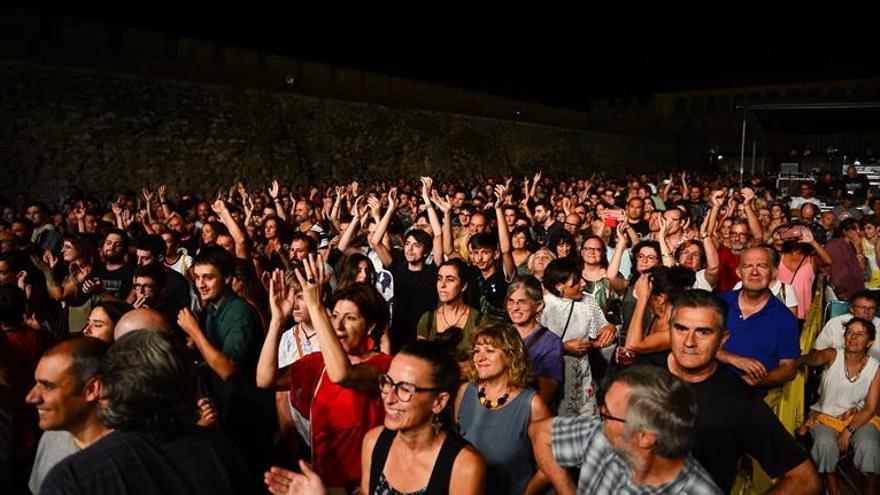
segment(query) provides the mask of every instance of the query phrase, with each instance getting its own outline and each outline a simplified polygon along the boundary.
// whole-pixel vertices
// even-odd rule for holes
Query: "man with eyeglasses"
[[[528,429],[540,470],[551,480],[558,494],[638,494],[683,493],[700,495],[722,493],[705,470],[689,452],[693,443],[698,410],[694,394],[686,385],[671,375],[647,366],[633,366],[622,371],[608,389],[598,417],[558,417],[537,422]],[[581,468],[576,490],[565,468]]]
[[[875,296],[867,289],[854,294],[850,300],[849,313],[829,319],[814,342],[813,349],[820,350],[831,348],[840,349],[845,348],[844,324],[854,317],[861,318],[872,322],[876,328],[880,328],[880,319],[876,315],[878,305]],[[875,339],[868,353],[871,357],[880,360],[880,339]]]

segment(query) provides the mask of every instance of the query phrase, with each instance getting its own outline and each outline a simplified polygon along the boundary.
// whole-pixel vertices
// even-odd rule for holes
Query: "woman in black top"
[[[447,427],[452,424],[452,396],[459,383],[458,365],[442,344],[424,340],[409,342],[393,360],[387,374],[379,377],[379,385],[386,412],[384,425],[373,429],[365,436],[362,454],[363,476],[359,492],[372,495],[419,494],[484,494],[485,463],[479,453],[457,434]],[[322,482],[305,462],[301,461],[302,475],[275,466],[266,474],[265,481],[272,494],[324,493]]]

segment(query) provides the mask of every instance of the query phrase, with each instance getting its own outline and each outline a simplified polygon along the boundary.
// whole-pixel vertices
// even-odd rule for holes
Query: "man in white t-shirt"
[[[871,321],[876,328],[880,329],[880,319],[876,315],[878,305],[871,291],[864,290],[854,294],[850,301],[850,312],[830,319],[825,325],[814,343],[813,348],[819,350],[830,348],[842,349],[845,345],[844,330],[844,324],[854,317],[858,317]],[[870,356],[880,360],[880,339],[875,339],[872,346],[868,351]]]
[[[800,216],[800,208],[806,203],[812,203],[821,208],[821,201],[813,195],[814,193],[812,183],[800,183],[799,190],[800,196],[793,197],[789,206],[791,216],[796,217]]]

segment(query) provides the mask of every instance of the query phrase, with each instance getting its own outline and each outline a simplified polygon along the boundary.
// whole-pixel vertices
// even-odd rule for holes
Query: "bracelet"
[[[701,239],[706,239],[710,237],[712,235],[708,234],[704,234],[706,235],[701,235]]]
[[[662,257],[667,258],[674,258],[674,255],[669,253],[665,254],[662,254]]]

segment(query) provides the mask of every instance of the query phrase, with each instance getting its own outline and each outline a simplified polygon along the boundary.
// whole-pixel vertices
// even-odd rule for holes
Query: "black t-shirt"
[[[131,291],[133,282],[133,278],[136,268],[133,264],[125,264],[121,267],[112,271],[107,270],[104,265],[99,265],[92,269],[90,276],[101,280],[104,291],[121,300],[125,300]]]
[[[648,222],[643,219],[636,223],[629,223],[629,226],[635,230],[639,237],[643,238],[647,237],[650,232],[650,228]]]
[[[719,364],[715,373],[703,382],[690,384],[697,397],[698,411],[694,445],[691,452],[725,494],[729,493],[735,478],[738,460],[746,453],[752,456],[772,478],[777,478],[809,459],[809,455],[787,431],[758,394],[725,366]],[[646,364],[666,364],[667,360],[658,354],[639,362]]]
[[[489,278],[484,278],[478,269],[471,267],[470,273],[468,277],[468,287],[465,296],[466,301],[469,306],[479,309],[481,313],[497,321],[507,321],[505,302],[509,283],[505,278],[502,267],[497,265],[495,272]]]
[[[854,178],[851,178],[847,175],[842,178],[840,185],[844,192],[845,193],[852,192],[855,197],[862,199],[866,197],[868,188],[871,187],[867,177],[863,175],[858,175]]]
[[[701,200],[697,201],[686,200],[685,205],[691,219],[691,225],[700,225],[702,221],[709,209],[707,203]],[[669,208],[669,204],[667,204],[667,208]]]
[[[437,269],[435,265],[425,263],[421,271],[413,271],[409,270],[407,261],[400,251],[395,251],[392,256],[392,263],[389,269],[393,276],[394,284],[393,312],[390,338],[392,353],[397,353],[403,345],[417,338],[417,325],[422,313],[436,309],[438,302],[438,298],[436,286],[437,276]]]
[[[171,301],[176,305],[180,307],[189,307],[191,297],[189,283],[187,279],[178,272],[167,267],[163,267],[166,278],[166,286],[165,290],[166,298]]]
[[[535,242],[542,246],[548,246],[552,245],[561,237],[563,230],[563,225],[560,221],[555,221],[548,228],[543,225],[538,225],[533,228]]]
[[[223,494],[258,493],[262,488],[248,478],[242,458],[219,432],[194,428],[180,433],[118,431],[112,432],[89,447],[64,459],[50,471],[41,489],[41,494],[148,495],[166,493],[218,495]]]

